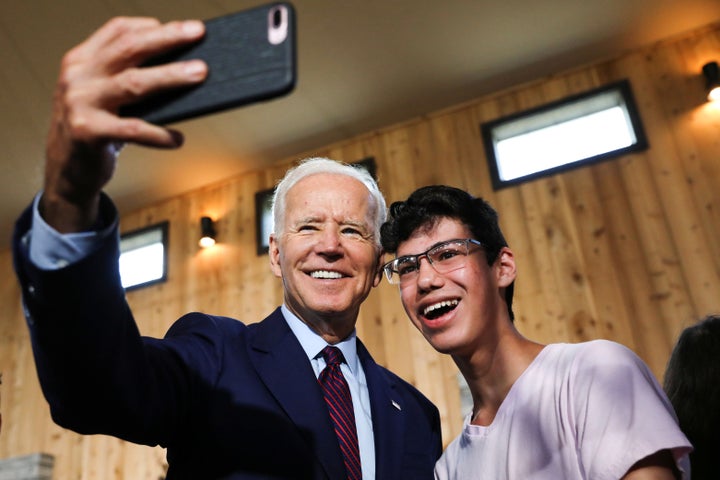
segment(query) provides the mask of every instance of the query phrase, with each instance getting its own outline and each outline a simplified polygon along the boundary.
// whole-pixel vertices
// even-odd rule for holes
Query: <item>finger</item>
[[[162,24],[156,19],[144,17],[116,17],[109,21],[84,41],[66,54],[63,60],[63,70],[79,69],[79,78],[84,74],[116,73],[128,67],[135,66],[154,56],[200,39],[204,33],[204,24],[198,20],[176,21]]]
[[[160,25],[137,28],[120,28],[130,26],[122,25],[118,29],[118,37],[106,46],[103,54],[107,55],[108,60],[107,64],[108,72],[113,73],[124,69],[130,66],[135,66],[161,54],[199,40],[204,34],[204,24],[199,21],[189,20],[191,21],[175,21]]]
[[[100,66],[104,61],[111,62],[108,53],[110,46],[124,35],[131,37],[133,32],[157,28],[161,25],[157,19],[146,17],[117,17],[108,21],[82,42],[67,52],[62,59],[63,70],[68,70],[78,66],[93,65]]]
[[[121,118],[106,112],[99,111],[96,116],[95,121],[95,132],[98,138],[106,138],[114,143],[120,142],[125,143],[133,143],[139,145],[157,148],[168,149],[178,148],[182,145],[184,138],[181,133],[175,130],[155,125],[136,118]]]
[[[103,110],[86,107],[76,109],[65,119],[61,131],[73,144],[102,145],[131,143],[158,148],[176,148],[182,145],[183,138],[175,131],[149,123],[137,118],[121,118],[110,112]]]
[[[97,106],[104,106],[113,111],[117,111],[119,106],[136,102],[155,93],[175,88],[185,87],[200,83],[206,78],[208,71],[206,63],[200,60],[192,60],[183,62],[178,62],[152,67],[135,68],[127,69],[109,79],[111,84],[101,90],[103,97],[98,99]]]
[[[87,38],[81,45],[81,47],[94,53],[95,52],[101,51],[120,37],[127,32],[146,30],[160,27],[161,23],[158,19],[149,17],[121,17],[123,16],[110,19]]]

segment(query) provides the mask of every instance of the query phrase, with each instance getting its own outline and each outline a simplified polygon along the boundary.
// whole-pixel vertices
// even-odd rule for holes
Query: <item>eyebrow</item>
[[[294,225],[309,223],[319,223],[322,221],[318,218],[320,217],[312,216],[308,216],[310,217],[305,217],[298,219],[291,224]]]
[[[368,224],[366,222],[353,220],[346,220],[339,224],[345,226],[353,226],[363,228],[367,228]]]
[[[450,239],[444,240],[437,242],[426,249],[422,252],[412,254],[408,254],[397,256],[396,259],[401,259],[411,257],[417,257],[417,256],[425,254],[431,250],[445,243],[454,241],[459,239],[452,238]]]
[[[371,224],[363,221],[351,219],[346,219],[341,222],[336,223],[342,227],[347,226],[354,227],[365,232],[373,233],[373,229],[371,228]],[[335,223],[333,219],[331,222],[324,220],[317,216],[309,216],[299,219],[291,224],[293,226],[311,223]]]

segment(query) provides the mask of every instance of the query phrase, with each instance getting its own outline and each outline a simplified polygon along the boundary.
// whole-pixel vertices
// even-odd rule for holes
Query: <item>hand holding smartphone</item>
[[[294,89],[296,81],[295,13],[291,3],[281,2],[261,6],[206,21],[206,32],[202,41],[187,47],[153,59],[145,65],[153,65],[191,59],[202,59],[208,64],[208,76],[202,84],[187,88],[171,90],[154,95],[140,102],[121,107],[120,116],[140,117],[149,122],[161,125],[180,121],[285,95]]]

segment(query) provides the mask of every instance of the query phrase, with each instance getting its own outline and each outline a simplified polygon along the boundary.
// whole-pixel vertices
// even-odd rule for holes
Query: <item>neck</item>
[[[346,312],[333,312],[326,314],[315,312],[306,312],[302,314],[289,303],[284,303],[290,311],[302,322],[307,325],[310,329],[329,344],[334,345],[344,340],[350,336],[354,330],[357,317],[357,313],[353,315]]]
[[[453,356],[453,359],[467,382],[473,399],[473,409],[471,423],[479,425],[489,425],[493,420],[500,406],[515,382],[540,352],[544,346],[524,338],[514,328],[509,331],[500,335],[496,341],[490,345],[478,347],[470,356],[461,357]]]

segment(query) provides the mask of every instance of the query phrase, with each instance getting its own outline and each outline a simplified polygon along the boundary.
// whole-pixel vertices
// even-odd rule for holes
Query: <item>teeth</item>
[[[453,307],[458,305],[458,300],[452,300],[448,301],[443,301],[426,307],[424,310],[423,314],[426,315],[431,312],[440,308],[447,307]]]
[[[318,270],[320,271],[315,271],[310,274],[312,278],[329,279],[337,279],[342,278],[341,274],[337,272],[322,270]]]

